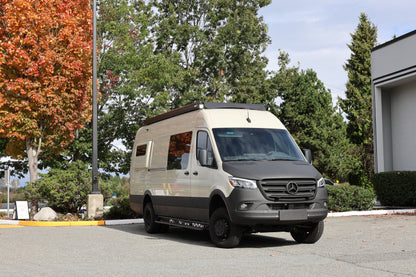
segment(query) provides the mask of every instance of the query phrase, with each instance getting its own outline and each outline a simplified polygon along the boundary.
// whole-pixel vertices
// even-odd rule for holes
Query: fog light
[[[241,203],[238,209],[242,211],[248,210],[250,208],[251,204],[252,203]]]
[[[327,202],[325,200],[324,202],[324,207],[327,208],[328,206]]]

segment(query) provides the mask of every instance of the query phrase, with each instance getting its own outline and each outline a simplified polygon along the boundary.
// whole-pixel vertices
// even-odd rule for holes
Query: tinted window
[[[145,156],[146,154],[147,145],[139,145],[138,147],[137,145],[136,152],[136,157],[141,156]]]
[[[213,130],[218,150],[223,161],[265,160],[300,160],[304,161],[304,157],[287,131],[279,129],[242,128],[218,128]]]
[[[186,169],[188,165],[189,155],[192,136],[192,132],[186,132],[188,133],[183,133],[170,136],[169,151],[168,156],[167,169]]]

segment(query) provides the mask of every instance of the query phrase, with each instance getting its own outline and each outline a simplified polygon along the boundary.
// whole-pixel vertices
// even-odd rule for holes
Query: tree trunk
[[[38,158],[40,150],[40,145],[41,141],[39,139],[39,144],[37,147],[35,144],[36,139],[27,139],[26,142],[26,148],[28,159],[29,170],[30,176],[30,182],[31,184],[35,183],[37,179],[38,163]],[[38,209],[38,202],[39,201],[35,200],[31,202],[31,208],[33,214],[37,213]]]

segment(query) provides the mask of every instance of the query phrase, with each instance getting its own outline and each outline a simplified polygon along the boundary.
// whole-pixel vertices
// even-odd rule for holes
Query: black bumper
[[[302,201],[267,201],[258,189],[235,189],[227,199],[227,205],[231,220],[234,224],[247,226],[262,225],[283,225],[304,224],[318,222],[326,218],[328,212],[327,208],[328,198],[327,192],[325,188],[318,188],[314,199]]]

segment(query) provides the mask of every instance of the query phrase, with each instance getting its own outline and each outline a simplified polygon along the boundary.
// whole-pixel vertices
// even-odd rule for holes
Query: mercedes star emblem
[[[289,194],[293,194],[292,195],[297,193],[298,191],[298,185],[294,182],[289,182],[286,186],[287,191]]]

